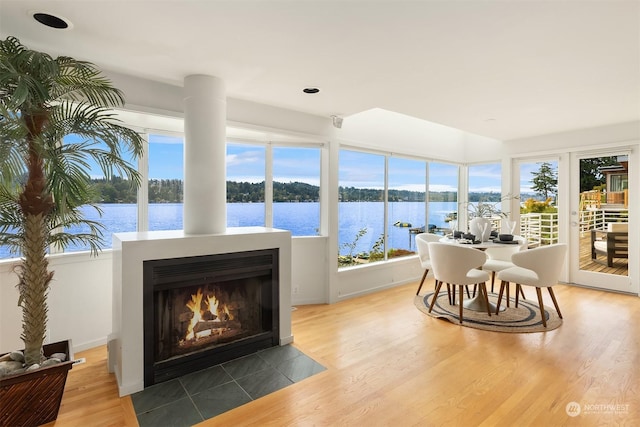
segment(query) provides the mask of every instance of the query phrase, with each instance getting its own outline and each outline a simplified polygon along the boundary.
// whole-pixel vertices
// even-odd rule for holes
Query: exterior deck
[[[595,262],[591,259],[590,236],[586,233],[580,240],[580,269],[590,271],[609,274],[624,275],[628,275],[628,259],[620,258],[614,258],[613,267],[607,267],[606,263]],[[602,260],[604,259],[601,255],[598,259]]]

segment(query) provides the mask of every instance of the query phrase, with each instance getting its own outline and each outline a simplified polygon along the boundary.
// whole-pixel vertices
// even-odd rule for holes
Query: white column
[[[184,125],[185,129],[184,168],[184,234],[213,234],[225,232],[226,226],[226,94],[224,82],[219,78],[203,75],[186,76],[184,87],[185,92],[184,105],[185,116]]]

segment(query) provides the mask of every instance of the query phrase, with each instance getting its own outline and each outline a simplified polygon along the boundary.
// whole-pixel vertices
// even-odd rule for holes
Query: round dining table
[[[455,239],[449,236],[445,236],[439,240],[440,242],[454,245],[461,245],[466,246],[483,251],[490,248],[503,248],[508,245],[518,245],[521,247],[527,244],[527,240],[520,236],[514,236],[513,241],[501,241],[497,238],[483,242],[475,242],[465,239]],[[487,309],[484,298],[480,297],[480,292],[477,292],[475,296],[463,303],[464,308],[480,312],[487,312]],[[493,314],[496,312],[496,305],[490,302],[489,303],[489,308]],[[500,311],[506,310],[506,306],[501,306]]]

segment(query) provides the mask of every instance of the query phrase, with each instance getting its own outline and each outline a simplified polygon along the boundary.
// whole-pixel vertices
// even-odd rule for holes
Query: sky
[[[274,182],[303,182],[313,185],[319,185],[320,169],[320,148],[273,147],[273,170]],[[384,188],[384,155],[345,150],[341,150],[339,160],[339,185],[348,187],[373,188],[380,189]],[[181,137],[151,134],[149,138],[149,178],[154,179],[182,179],[184,174],[183,163],[183,141]],[[266,148],[262,145],[249,145],[228,143],[226,165],[228,179],[234,181],[243,181],[255,183],[264,181]],[[389,189],[416,191],[424,192],[425,186],[426,163],[422,161],[396,157],[389,157]],[[469,187],[471,192],[501,192],[501,163],[490,164],[475,165],[469,166]],[[457,191],[458,167],[454,165],[429,162],[429,191]],[[532,173],[540,168],[540,162],[524,162],[519,165],[521,173],[521,193],[532,193],[531,186]],[[91,177],[103,176],[95,162],[89,161]],[[64,142],[79,142],[77,136],[67,136]],[[557,162],[551,162],[553,166],[557,171]]]

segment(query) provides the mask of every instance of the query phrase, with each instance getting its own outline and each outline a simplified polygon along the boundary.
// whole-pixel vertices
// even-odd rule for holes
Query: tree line
[[[112,180],[100,179],[93,179],[94,194],[92,199],[94,203],[137,203],[137,194],[128,181],[116,176]],[[298,182],[273,182],[273,202],[319,202],[319,186]],[[150,179],[148,186],[149,203],[183,203],[183,180],[176,179]],[[265,188],[264,181],[259,183],[227,181],[227,203],[257,203],[264,202]],[[374,202],[383,200],[383,191],[378,189],[368,189],[340,186],[339,191],[340,202]],[[425,192],[404,190],[388,190],[388,198],[390,202],[421,202],[425,200]],[[468,194],[471,202],[485,201],[494,202],[500,202],[500,193],[490,192],[473,192]],[[433,202],[457,202],[457,192],[429,192],[429,200]]]

